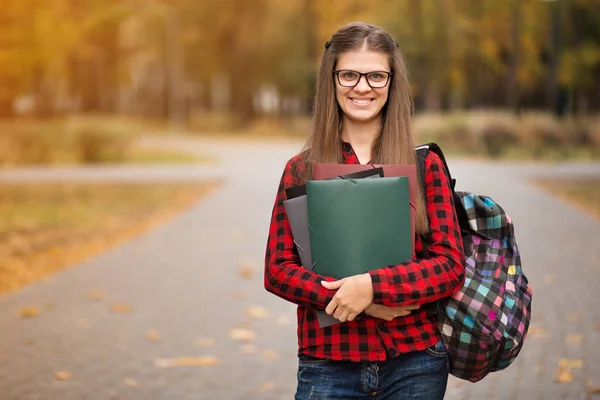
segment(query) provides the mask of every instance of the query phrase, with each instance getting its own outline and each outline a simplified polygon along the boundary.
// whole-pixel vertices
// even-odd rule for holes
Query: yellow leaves
[[[191,366],[196,367],[208,367],[217,365],[221,362],[219,359],[213,356],[201,356],[199,357],[180,357],[168,359],[156,359],[154,363],[155,366],[164,368],[169,367]]]
[[[569,383],[573,381],[574,377],[573,373],[570,370],[558,368],[556,375],[556,381],[559,383]]]
[[[71,379],[72,375],[70,372],[66,371],[56,371],[55,374],[55,380],[60,381],[65,381]]]
[[[565,337],[565,342],[568,343],[574,343],[572,344],[580,343],[583,341],[584,335],[580,334],[570,334]]]
[[[7,233],[8,240],[0,243],[0,277],[0,294],[14,291],[27,284],[38,281],[69,266],[74,265],[115,245],[119,244],[152,228],[194,203],[201,197],[218,186],[217,182],[204,182],[200,184],[135,184],[131,183],[57,184],[5,184],[0,189],[0,215],[10,216],[0,220],[0,229]],[[25,125],[16,129],[18,134],[29,131],[35,132],[35,139],[40,140],[37,130],[51,132],[49,139],[55,146],[60,147],[61,138],[68,135],[68,128],[64,125]],[[99,300],[106,298],[103,290],[95,289],[86,294],[90,300]],[[74,149],[61,149],[65,153],[74,153]],[[103,124],[98,120],[96,125]]]
[[[573,369],[578,369],[583,368],[583,360],[576,360],[562,359],[562,357],[559,361],[559,367],[556,372],[555,380],[559,383],[568,383],[572,382],[574,378]]]
[[[198,338],[194,341],[194,345],[196,346],[203,347],[210,347],[214,346],[215,343],[213,338],[207,337],[200,337],[202,338]]]
[[[122,313],[120,314],[126,313],[130,313],[132,312],[132,308],[129,304],[123,303],[116,303],[112,305],[111,304],[110,310],[115,313]]]
[[[106,292],[102,290],[96,289],[92,290],[91,290],[87,293],[87,297],[92,300],[96,300],[96,301],[104,299],[106,296]]]
[[[275,384],[273,382],[267,381],[269,382],[265,382],[258,387],[257,390],[260,391],[264,391],[271,390],[275,388]]]
[[[124,382],[126,386],[134,388],[139,386],[139,383],[134,379],[130,378],[126,378],[124,381]]]
[[[40,313],[38,309],[36,307],[30,306],[26,306],[28,307],[24,307],[19,310],[19,316],[22,318],[31,318],[38,317]]]
[[[273,350],[265,349],[267,350],[263,350],[262,354],[263,358],[270,360],[278,359],[279,358],[279,354],[277,351]]]
[[[276,322],[277,322],[278,325],[287,325],[291,324],[291,318],[285,315],[283,315],[278,317]]]
[[[578,369],[583,367],[583,361],[579,359],[576,360],[562,359],[562,357],[559,361],[559,368],[570,369],[576,368]]]
[[[529,330],[529,335],[532,337],[543,340],[548,340],[551,338],[550,337],[547,331],[541,327],[537,325],[531,324]]]
[[[147,332],[146,337],[148,340],[153,341],[158,341],[160,338],[160,336],[158,332],[154,330],[151,330]]]
[[[264,319],[268,318],[268,311],[261,307],[257,306],[253,306],[246,309],[246,314],[251,317],[258,319]]]
[[[245,279],[249,279],[253,277],[254,272],[252,268],[245,266],[243,267],[239,267],[238,270],[238,275]]]
[[[253,341],[255,338],[255,332],[251,330],[247,329],[238,328],[234,328],[229,331],[229,337],[234,340],[249,342]]]

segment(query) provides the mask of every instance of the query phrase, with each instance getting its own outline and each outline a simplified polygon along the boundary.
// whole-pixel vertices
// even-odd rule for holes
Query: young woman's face
[[[391,79],[384,73],[391,72],[388,57],[385,53],[362,49],[345,52],[339,56],[335,69],[337,71],[342,71],[333,76],[336,86],[336,99],[346,117],[356,122],[368,122],[379,116],[382,109],[387,101]],[[352,87],[342,85],[352,85],[358,75],[354,72],[362,73],[383,72],[383,74],[372,74],[368,76],[362,75],[356,85]],[[374,86],[382,86],[385,83],[385,87],[371,87]]]

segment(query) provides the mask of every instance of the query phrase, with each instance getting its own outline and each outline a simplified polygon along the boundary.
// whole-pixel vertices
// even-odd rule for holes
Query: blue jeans
[[[448,356],[444,343],[440,340],[437,344],[423,351],[412,352],[381,362],[361,362],[339,361],[320,359],[304,355],[299,355],[298,382],[297,390],[295,400],[351,400],[358,399],[381,400],[439,400],[443,399],[446,389],[448,377]]]

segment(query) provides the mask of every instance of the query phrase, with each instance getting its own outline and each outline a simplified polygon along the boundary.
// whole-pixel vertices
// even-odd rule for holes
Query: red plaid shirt
[[[283,203],[286,188],[303,184],[300,174],[304,166],[302,153],[288,161],[281,179],[273,211],[265,257],[265,288],[276,295],[298,305],[298,352],[320,358],[357,361],[378,361],[395,357],[402,353],[425,349],[435,344],[440,338],[435,317],[422,307],[405,317],[398,317],[389,322],[366,315],[358,320],[338,324],[320,329],[313,310],[324,310],[336,291],[325,289],[321,284],[322,279],[333,280],[305,269],[301,265]],[[425,258],[416,258],[403,264],[386,266],[370,272],[373,284],[374,303],[389,306],[423,305],[451,295],[459,289],[464,280],[464,257],[462,241],[449,181],[438,156],[431,151],[426,160],[426,179],[427,206],[431,235]],[[343,143],[341,147],[346,164],[358,164],[359,160],[348,143]],[[416,234],[415,253],[420,255],[424,247],[421,237]]]

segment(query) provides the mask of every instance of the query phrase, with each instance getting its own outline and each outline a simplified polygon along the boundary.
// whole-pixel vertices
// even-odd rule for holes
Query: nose
[[[364,75],[360,77],[358,82],[354,88],[355,91],[359,92],[363,92],[370,91],[371,89],[370,85],[368,84],[367,77]]]

